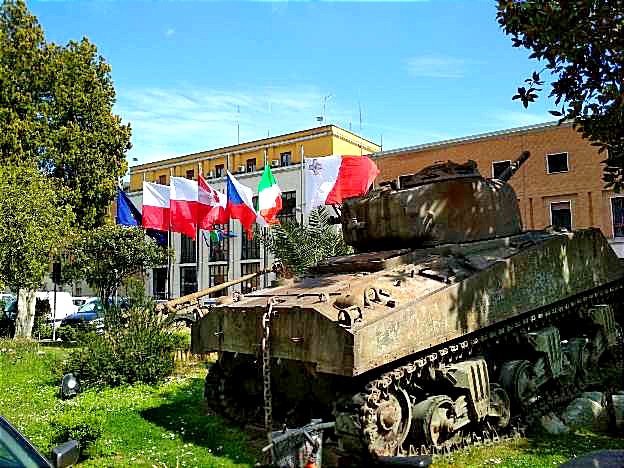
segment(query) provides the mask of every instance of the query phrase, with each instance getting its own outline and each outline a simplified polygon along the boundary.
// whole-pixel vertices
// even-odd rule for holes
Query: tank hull
[[[272,355],[276,358],[307,362],[319,372],[343,376],[357,376],[509,319],[558,302],[616,280],[624,275],[621,263],[598,230],[590,229],[571,233],[531,232],[496,240],[441,246],[425,250],[399,251],[375,265],[380,270],[367,273],[323,274],[300,283],[251,294],[239,302],[222,307],[216,307],[192,327],[192,350],[197,353],[221,351],[258,356],[263,332],[262,319],[269,297],[279,297],[271,333]],[[357,255],[350,257],[351,262],[332,260],[318,266],[319,271],[336,267],[360,269]],[[372,290],[384,293],[368,303],[364,294]],[[339,320],[341,313],[352,320],[349,326]],[[369,270],[376,263],[368,261]]]

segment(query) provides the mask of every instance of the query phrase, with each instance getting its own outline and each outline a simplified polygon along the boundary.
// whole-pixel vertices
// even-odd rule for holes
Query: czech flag
[[[247,235],[248,240],[253,238],[252,224],[257,223],[263,227],[267,227],[268,223],[256,211],[253,206],[253,193],[251,189],[239,183],[229,171],[227,171],[227,210],[229,217],[240,221]]]

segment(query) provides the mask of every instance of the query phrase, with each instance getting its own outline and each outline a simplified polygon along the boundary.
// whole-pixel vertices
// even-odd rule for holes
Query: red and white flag
[[[305,158],[305,210],[307,214],[318,206],[341,204],[343,199],[366,194],[379,173],[379,169],[372,160],[364,156],[328,156],[316,158]]]
[[[198,203],[199,201],[198,214],[198,223],[200,228],[206,230],[213,230],[215,224],[226,224],[229,220],[229,216],[227,210],[227,199],[226,195],[220,192],[209,185],[200,173],[198,182],[199,188]]]
[[[193,239],[196,239],[196,231],[198,215],[199,195],[198,185],[197,181],[180,177],[171,177],[171,199],[170,203],[171,225],[172,232],[180,232]]]
[[[170,187],[162,185],[143,181],[143,188],[142,217],[142,224],[144,227],[161,231],[168,231],[170,224]]]

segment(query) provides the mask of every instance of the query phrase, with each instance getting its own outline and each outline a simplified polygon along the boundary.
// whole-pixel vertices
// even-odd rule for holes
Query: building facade
[[[624,194],[618,194],[604,188],[602,177],[604,166],[601,162],[606,156],[602,155],[569,124],[546,123],[535,125],[380,152],[373,155],[381,171],[377,182],[398,179],[401,175],[412,174],[429,165],[450,160],[459,164],[474,159],[483,177],[495,177],[525,150],[531,151],[531,157],[514,176],[510,182],[517,195],[525,229],[540,229],[553,224],[564,226],[571,230],[592,227],[600,228],[618,255],[624,258]]]
[[[232,172],[239,182],[253,190],[256,195],[264,165],[269,164],[282,192],[283,209],[278,217],[281,221],[303,220],[302,157],[320,157],[334,154],[349,155],[369,155],[380,150],[379,146],[339,127],[329,125],[312,129],[184,156],[132,167],[130,171],[129,197],[140,210],[142,203],[142,184],[144,180],[168,185],[172,176],[195,179],[200,172],[215,189],[225,193],[225,170]],[[257,237],[252,240],[247,239],[238,220],[231,220],[229,225],[219,227],[220,232],[230,235],[219,239],[212,238],[208,232],[202,231],[195,241],[179,233],[171,233],[170,244],[175,256],[169,264],[152,270],[147,275],[146,293],[157,299],[170,299],[271,267],[273,259]],[[264,274],[249,281],[218,292],[215,296],[230,294],[234,290],[244,293],[269,286],[274,274]]]

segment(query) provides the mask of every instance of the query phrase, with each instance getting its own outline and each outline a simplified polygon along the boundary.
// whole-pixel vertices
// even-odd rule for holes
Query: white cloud
[[[266,138],[268,132],[272,135],[291,132],[316,126],[315,116],[319,113],[322,93],[316,89],[307,87],[278,88],[274,87],[244,92],[230,92],[213,89],[200,89],[184,87],[179,89],[151,88],[119,93],[116,111],[132,125],[132,139],[133,147],[128,154],[129,159],[137,157],[140,163],[237,144],[237,124],[240,124],[240,142]]]
[[[440,56],[426,55],[424,56],[414,57],[407,59],[407,70],[409,75],[413,77],[447,78],[454,79],[461,78],[465,75],[467,66],[475,64],[478,62],[464,59],[445,56]]]
[[[175,34],[175,29],[171,28],[168,28],[165,33],[165,36],[170,37]]]

